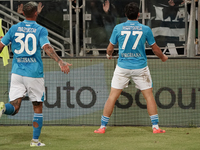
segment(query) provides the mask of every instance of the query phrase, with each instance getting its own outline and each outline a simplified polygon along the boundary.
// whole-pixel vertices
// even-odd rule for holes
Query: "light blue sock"
[[[106,117],[102,115],[101,120],[101,128],[106,127],[107,123],[108,125],[109,117]]]
[[[5,105],[6,111],[3,113],[7,115],[12,115],[15,111],[15,107],[11,104],[10,103],[6,103]]]
[[[155,129],[159,129],[159,128],[158,124],[159,120],[158,114],[150,116],[152,125],[152,129],[157,128]]]
[[[150,116],[151,121],[152,125],[158,125],[159,120],[158,115],[157,113],[156,115],[154,115]]]
[[[33,122],[35,122],[39,125],[38,126],[36,129],[33,125],[33,139],[38,139],[40,135],[43,124],[43,114],[41,113],[34,113]]]

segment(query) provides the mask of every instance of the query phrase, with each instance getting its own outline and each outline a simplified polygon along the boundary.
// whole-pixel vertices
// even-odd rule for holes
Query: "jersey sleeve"
[[[114,45],[116,45],[118,41],[118,37],[117,26],[115,26],[113,30],[112,34],[110,38],[110,42]]]
[[[146,36],[147,40],[147,41],[150,46],[154,44],[155,42],[155,41],[152,31],[148,26],[147,29],[148,30],[147,33],[147,38]]]
[[[39,38],[40,44],[41,49],[45,44],[50,44],[50,43],[48,39],[48,32],[46,28],[42,28],[40,34]]]
[[[8,29],[8,31],[5,35],[1,40],[1,43],[4,45],[8,45],[11,41],[11,37],[12,33],[11,35],[12,26],[9,31]]]

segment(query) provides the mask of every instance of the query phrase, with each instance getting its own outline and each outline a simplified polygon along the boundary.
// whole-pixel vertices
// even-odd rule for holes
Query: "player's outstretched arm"
[[[72,64],[70,64],[66,62],[65,62],[58,56],[53,48],[50,44],[47,44],[43,46],[43,50],[46,52],[49,57],[53,59],[57,62],[58,62],[59,65],[61,69],[61,71],[68,74],[70,71],[69,66],[72,66]]]
[[[114,51],[114,45],[111,43],[110,42],[107,48],[107,52],[106,56],[108,59],[112,59],[112,54]]]
[[[167,61],[168,57],[164,54],[163,54],[161,50],[156,43],[151,46],[153,51],[155,55],[159,57],[163,62]]]

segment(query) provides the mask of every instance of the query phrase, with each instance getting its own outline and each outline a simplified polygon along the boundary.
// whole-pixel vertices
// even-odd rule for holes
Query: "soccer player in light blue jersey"
[[[9,95],[9,103],[4,104],[3,102],[0,102],[0,118],[3,114],[10,115],[14,115],[18,113],[23,98],[27,93],[31,102],[32,101],[34,113],[33,118],[33,137],[30,144],[31,147],[38,146],[45,146],[45,144],[40,142],[39,138],[43,124],[43,116],[42,111],[43,107],[43,103],[45,99],[45,89],[43,75],[43,65],[41,55],[41,48],[53,59],[60,65],[61,71],[67,74],[69,73],[71,64],[65,62],[57,55],[55,51],[50,44],[48,37],[48,33],[47,29],[37,24],[36,21],[38,13],[37,12],[37,3],[33,2],[29,2],[23,6],[23,13],[26,18],[24,21],[12,26],[6,34],[2,39],[0,43],[0,53],[6,44],[7,45],[11,42],[12,51],[14,55],[12,65],[10,90]]]
[[[162,53],[162,52],[155,42],[151,29],[149,27],[139,23],[138,21],[139,13],[139,6],[133,2],[128,4],[125,8],[125,14],[128,19],[126,22],[116,25],[112,33],[109,44],[107,48],[107,58],[110,59],[112,58],[112,54],[114,50],[114,45],[118,43],[119,49],[119,56],[112,80],[110,94],[105,104],[103,114],[101,118],[101,125],[99,129],[94,131],[94,133],[98,133],[102,134],[105,133],[106,126],[113,111],[114,106],[116,101],[119,97],[123,89],[128,86],[130,79],[134,81],[136,88],[140,89],[146,101],[147,105],[147,110],[151,120],[152,124],[153,133],[165,133],[165,130],[161,130],[158,125],[159,120],[157,110],[157,106],[153,95],[152,88],[152,82],[150,73],[149,69],[147,65],[147,58],[145,52],[145,42],[147,41],[151,47],[155,55],[156,55],[164,62],[169,58]]]

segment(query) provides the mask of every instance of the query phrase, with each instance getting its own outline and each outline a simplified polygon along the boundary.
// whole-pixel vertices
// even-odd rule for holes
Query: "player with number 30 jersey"
[[[37,3],[32,1],[27,3],[23,6],[23,13],[26,18],[24,21],[12,26],[6,34],[2,39],[0,43],[0,53],[1,53],[5,45],[11,44],[13,55],[12,70],[9,95],[9,102],[4,105],[4,102],[0,102],[0,118],[2,114],[9,115],[14,115],[19,112],[22,100],[25,95],[28,95],[29,99],[32,103],[34,112],[33,117],[33,135],[30,144],[31,147],[40,146],[45,146],[45,143],[40,142],[39,138],[43,124],[43,103],[45,99],[45,90],[43,74],[43,65],[41,55],[41,49],[43,49],[47,54],[49,56],[57,62],[62,72],[68,74],[70,70],[68,67],[72,65],[66,62],[65,62],[58,56],[48,40],[48,34],[47,29],[37,24],[36,21],[38,14],[37,7]]]
[[[12,65],[12,73],[13,73],[24,76],[30,77],[39,78],[43,77],[43,65],[41,57],[41,49],[45,44],[49,44],[50,43],[47,37],[48,35],[47,29],[39,25],[34,21],[24,20],[24,21],[12,26],[5,36],[4,37],[1,42],[5,45],[8,45],[11,41],[12,45],[12,51],[14,55]]]

